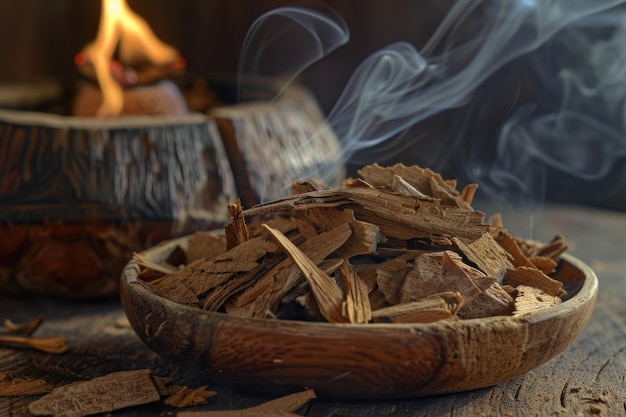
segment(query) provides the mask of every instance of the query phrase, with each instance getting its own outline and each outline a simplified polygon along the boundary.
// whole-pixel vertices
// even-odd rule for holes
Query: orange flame
[[[130,9],[126,0],[102,0],[102,10],[98,32],[95,41],[85,47],[83,52],[92,63],[95,69],[97,79],[103,94],[103,102],[98,112],[98,116],[104,117],[118,115],[123,110],[123,91],[121,86],[117,83],[110,70],[110,64],[116,48],[119,44],[118,56],[121,62],[129,64],[144,61],[148,61],[158,65],[163,65],[173,62],[178,56],[178,51],[160,41],[152,31],[146,21]]]

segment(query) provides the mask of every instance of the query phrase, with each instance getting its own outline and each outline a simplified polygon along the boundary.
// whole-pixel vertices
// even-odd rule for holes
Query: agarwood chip
[[[266,317],[268,311],[274,313],[281,298],[304,277],[298,267],[294,266],[295,261],[291,258],[287,258],[274,266],[245,291],[235,296],[227,306],[227,313],[245,317]],[[299,251],[313,264],[318,265],[327,257],[345,243],[352,233],[350,226],[345,223],[335,229],[322,233],[305,241],[298,246]],[[277,229],[269,228],[275,231]]]
[[[502,315],[507,316],[512,314],[514,307],[514,301],[512,296],[498,284],[495,283],[482,292],[471,302],[462,306],[456,314],[463,319],[482,318]]]
[[[485,233],[480,238],[473,242],[467,243],[456,237],[453,240],[461,252],[483,272],[487,275],[495,278],[501,282],[507,270],[514,268],[511,259],[511,255],[500,246],[489,233]]]
[[[8,346],[27,347],[49,353],[58,354],[66,352],[68,347],[68,343],[66,337],[61,336],[34,337],[14,335],[0,335],[0,345]]]
[[[194,389],[183,386],[176,386],[176,391],[167,398],[164,402],[166,404],[174,407],[181,408],[190,407],[206,403],[207,399],[217,395],[216,391],[207,390],[207,386],[202,386]]]
[[[373,275],[377,288],[385,297],[388,303],[397,305],[400,301],[400,289],[404,281],[406,275],[415,264],[416,260],[423,253],[419,252],[417,253],[408,253],[375,265],[359,272],[364,282],[371,282],[370,275]]]
[[[284,235],[276,230],[264,225],[264,226],[277,242],[285,251],[298,267],[311,287],[311,291],[315,298],[322,314],[329,322],[333,323],[346,322],[347,320],[342,313],[342,306],[344,299],[344,294],[335,281],[327,275]]]
[[[29,396],[39,394],[46,393],[52,390],[52,386],[43,379],[15,378],[13,374],[5,371],[6,372],[0,372],[0,397],[6,397]]]
[[[499,233],[493,238],[497,243],[510,254],[512,258],[512,262],[514,267],[534,267],[534,265],[522,251],[518,245],[516,240],[504,229],[500,229]]]
[[[152,379],[150,369],[118,372],[86,381],[76,382],[56,388],[48,394],[29,404],[28,409],[31,414],[37,416],[72,417],[79,417],[93,414],[104,413],[132,406],[153,402],[160,400],[160,394]]]
[[[553,258],[545,256],[534,256],[528,259],[533,263],[534,267],[540,270],[547,275],[551,274],[551,273],[555,272],[556,268],[558,264]]]
[[[335,255],[344,258],[350,258],[357,255],[366,254],[372,254],[376,252],[377,245],[381,238],[380,230],[376,225],[366,222],[356,220],[355,216],[353,211],[348,209],[340,210],[330,207],[317,207],[305,210],[297,210],[292,213],[292,218],[305,238],[313,237],[321,232],[335,229],[340,226],[345,224],[349,224],[352,230],[352,234],[348,241],[339,248]]]
[[[237,274],[247,272],[259,266],[259,260],[269,252],[275,251],[278,247],[266,236],[259,236],[244,242],[233,248],[210,259],[203,259],[190,264],[179,270],[152,282],[152,285],[159,289],[163,297],[174,300],[173,296],[179,296],[186,293],[183,289],[177,288],[182,285],[189,288],[194,295],[198,297],[229,280]]]
[[[468,184],[462,189],[460,198],[464,201],[469,205],[471,205],[476,192],[478,188],[478,184]]]
[[[231,249],[245,242],[250,238],[248,229],[244,219],[240,215],[242,211],[241,200],[237,199],[235,203],[229,204],[227,206],[230,217],[230,222],[224,227],[227,249]]]
[[[284,396],[249,408],[237,410],[219,411],[187,411],[178,413],[177,417],[270,417],[280,417],[299,416],[293,413],[311,400],[316,398],[314,391],[310,389],[307,390]]]
[[[447,292],[445,293],[435,294],[425,298],[411,302],[399,304],[382,308],[372,312],[372,318],[374,322],[383,323],[429,323],[450,318],[456,313],[463,302],[463,297],[457,292]]]
[[[372,311],[377,310],[390,305],[386,300],[385,295],[377,289],[373,289],[375,290],[370,291],[368,295],[370,306]]]
[[[298,194],[313,191],[329,190],[331,187],[314,178],[310,178],[306,180],[297,181],[293,182],[291,188],[290,192],[293,196],[293,194]]]
[[[363,180],[377,187],[385,187],[393,183],[393,177],[400,176],[403,180],[422,193],[433,197],[432,183],[436,183],[441,189],[445,189],[448,195],[457,196],[456,185],[456,180],[444,180],[441,175],[427,168],[422,168],[415,165],[409,166],[399,163],[389,167],[383,167],[375,163],[361,168],[357,172]]]
[[[391,184],[391,191],[410,196],[414,196],[422,198],[428,198],[428,196],[420,191],[411,184],[398,175],[394,175]]]
[[[548,294],[554,296],[562,294],[564,290],[561,282],[549,277],[544,273],[538,269],[526,267],[518,267],[507,272],[502,283],[515,287],[522,285],[531,286],[543,291]]]
[[[516,287],[517,293],[515,300],[515,309],[513,312],[514,317],[527,314],[555,305],[560,304],[562,301],[560,297],[548,294],[540,289],[533,286],[523,285],[519,285]]]
[[[448,251],[420,255],[415,260],[415,265],[406,275],[400,291],[399,303],[404,303],[420,299],[438,293],[450,291],[460,293],[466,303],[470,302],[482,292],[482,288],[477,285],[473,278],[479,279],[484,277],[483,273],[464,264],[461,258],[457,253]],[[490,285],[496,280],[490,277],[486,279]],[[485,281],[479,281],[482,287]]]
[[[187,264],[193,263],[195,261],[201,259],[209,259],[226,252],[227,248],[225,239],[223,236],[219,236],[214,233],[201,232],[197,232],[189,238],[188,247],[186,252]]]
[[[359,276],[350,265],[348,261],[344,261],[339,268],[339,272],[343,283],[346,298],[342,305],[342,314],[348,318],[349,323],[366,323],[370,321],[372,317],[371,312],[371,308],[368,296],[368,289],[366,284],[360,280]]]
[[[484,223],[484,213],[466,208],[439,205],[429,201],[423,201],[416,197],[389,193],[369,188],[347,188],[345,189],[305,193],[258,205],[242,212],[241,216],[246,217],[262,215],[278,212],[291,212],[295,210],[305,210],[316,207],[334,207],[347,206],[354,211],[356,219],[374,224],[379,227],[382,235],[403,239],[408,239],[438,235],[455,236],[462,240],[469,242],[477,239],[489,230],[489,225]]]

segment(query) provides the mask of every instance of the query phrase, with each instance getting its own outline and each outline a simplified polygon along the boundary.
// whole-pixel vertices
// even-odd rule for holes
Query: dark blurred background
[[[100,16],[100,0],[56,0],[52,1],[32,0],[0,0],[0,82],[27,81],[39,76],[49,76],[71,83],[78,78],[72,57],[87,43],[95,38]],[[197,75],[230,74],[236,72],[241,47],[248,29],[259,16],[278,7],[298,3],[282,0],[182,0],[127,0],[130,7],[145,19],[159,38],[178,49],[187,60],[189,71]],[[392,42],[404,40],[419,46],[427,40],[449,8],[450,0],[395,0],[392,6],[376,0],[324,0],[345,19],[351,34],[350,42],[312,67],[303,75],[305,83],[312,85],[322,107],[327,108],[332,105],[355,67],[372,52]]]
[[[40,77],[52,77],[69,86],[79,78],[72,59],[75,54],[96,35],[100,12],[100,0],[0,0],[0,85],[31,81]],[[300,77],[300,82],[311,89],[324,112],[330,111],[350,76],[361,61],[380,48],[397,41],[407,41],[418,49],[426,43],[454,2],[450,0],[396,0],[389,2],[374,0],[323,0],[344,18],[350,32],[350,41],[306,70]],[[269,11],[295,2],[278,0],[183,0],[128,0],[130,7],[147,21],[160,39],[178,49],[188,62],[188,72],[200,76],[236,73],[240,50],[247,31],[256,18]],[[494,111],[486,117],[474,108],[476,115],[462,108],[443,112],[404,136],[419,135],[424,132],[444,137],[453,126],[470,122],[472,130],[467,137],[479,137],[479,146],[468,140],[455,140],[452,148],[445,141],[421,143],[419,148],[407,148],[395,156],[380,148],[367,149],[359,160],[387,163],[402,162],[431,167],[447,177],[460,178],[461,183],[475,180],[471,170],[480,177],[480,169],[469,169],[464,162],[471,153],[473,159],[484,159],[486,168],[498,157],[493,143],[504,120],[509,116],[511,103],[502,104],[488,95],[515,79],[522,87],[529,85],[525,72],[531,67],[522,57],[510,63],[497,75],[486,81],[476,96],[479,101],[483,93]],[[626,170],[621,156],[601,179],[584,180],[547,169],[537,178],[542,188],[533,197],[534,203],[549,200],[571,204],[583,204],[626,210]],[[514,189],[508,193],[499,193],[496,183],[484,198],[499,197],[511,201],[528,202],[528,193],[522,196]],[[524,89],[512,99],[515,103],[524,97]],[[537,173],[529,166],[527,174],[531,177]]]

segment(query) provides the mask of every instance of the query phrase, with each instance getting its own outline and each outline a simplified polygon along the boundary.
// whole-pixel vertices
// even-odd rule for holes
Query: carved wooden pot
[[[542,364],[562,352],[581,332],[591,315],[598,291],[596,276],[586,264],[569,255],[564,255],[555,278],[563,282],[569,298],[560,304],[521,316],[511,317],[505,316],[425,324],[336,324],[280,320],[242,318],[216,312],[209,312],[175,303],[158,296],[139,277],[139,265],[132,260],[123,271],[121,282],[121,298],[123,307],[134,330],[143,341],[161,356],[188,367],[205,370],[208,377],[250,388],[278,393],[312,387],[319,396],[345,399],[358,398],[406,398],[470,390],[494,385],[520,375]],[[144,258],[158,263],[164,261],[176,247],[186,245],[186,237],[144,251]]]
[[[83,118],[13,110],[0,110],[0,293],[31,292],[79,298],[118,295],[119,274],[134,252],[142,250],[162,240],[209,228],[218,228],[228,221],[226,206],[240,195],[247,205],[257,202],[268,186],[276,188],[318,169],[317,165],[336,157],[337,140],[331,131],[315,136],[324,120],[312,96],[299,86],[293,86],[276,101],[241,105],[225,105],[211,110],[217,114],[195,113],[179,116],[138,116],[107,119]],[[319,149],[312,158],[300,159],[291,150]],[[268,149],[273,149],[271,163],[259,164],[259,156],[265,157]],[[266,81],[261,87],[270,93],[274,87]]]

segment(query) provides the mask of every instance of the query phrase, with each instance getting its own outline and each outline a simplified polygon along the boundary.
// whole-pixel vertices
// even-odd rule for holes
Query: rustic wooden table
[[[600,292],[594,313],[584,331],[569,348],[558,357],[522,376],[496,386],[465,393],[407,400],[379,401],[337,401],[315,400],[299,410],[299,414],[313,417],[330,416],[575,416],[599,415],[610,416],[626,415],[626,213],[586,208],[552,206],[541,210],[504,212],[505,225],[514,235],[548,241],[557,232],[567,237],[571,253],[589,264],[599,277]],[[42,313],[47,319],[37,335],[65,335],[69,341],[69,351],[61,355],[52,355],[24,349],[0,348],[0,376],[8,371],[16,378],[40,378],[55,386],[104,375],[116,371],[150,368],[156,375],[171,376],[175,383],[193,388],[207,385],[219,393],[194,410],[209,410],[245,408],[273,398],[268,394],[246,391],[205,380],[198,372],[182,369],[158,357],[124,324],[124,314],[117,300],[93,302],[74,302],[36,297],[32,298],[0,297],[0,318],[10,318],[14,321],[27,321]],[[175,416],[179,409],[157,402],[113,412],[110,416]],[[0,416],[28,416],[27,405],[38,396],[0,397]]]

